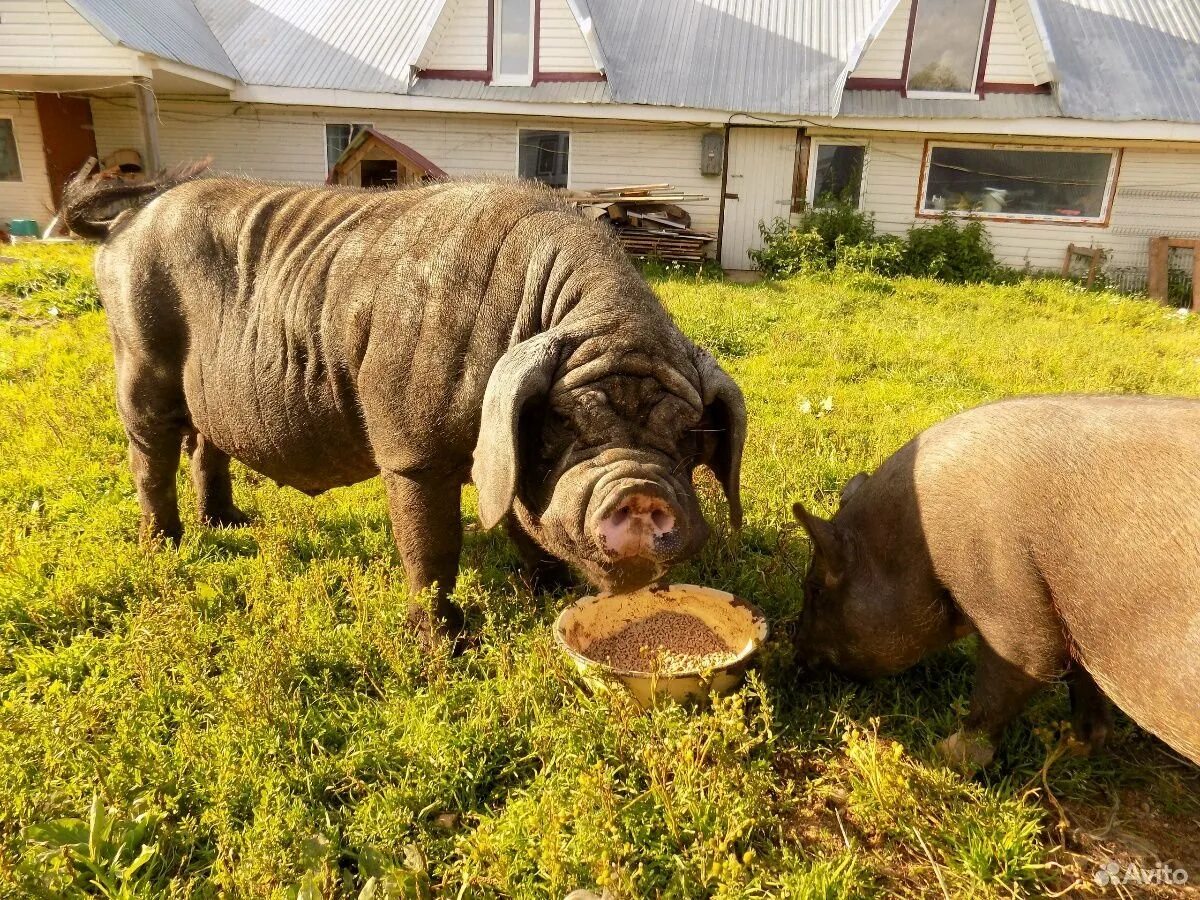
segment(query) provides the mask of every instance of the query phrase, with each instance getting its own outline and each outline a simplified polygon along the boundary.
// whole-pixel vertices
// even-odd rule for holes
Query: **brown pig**
[[[968,411],[928,429],[894,454],[870,477],[860,473],[845,486],[839,512],[828,522],[796,505],[793,510],[814,544],[797,647],[804,665],[866,678],[897,673],[957,638],[977,632],[980,642],[975,686],[965,724],[940,747],[954,762],[987,765],[1004,728],[1043,685],[1065,677],[1069,685],[1075,735],[1089,747],[1101,744],[1110,728],[1108,697],[1141,726],[1194,762],[1200,763],[1200,404],[1198,400],[1110,396],[1059,396],[1007,400]]]

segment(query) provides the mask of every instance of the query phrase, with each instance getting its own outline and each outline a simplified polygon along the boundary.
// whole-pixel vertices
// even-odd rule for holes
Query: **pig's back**
[[[1200,763],[1200,400],[1137,397],[1049,397],[1005,401],[965,413],[935,427],[921,437],[916,466],[922,519],[938,574],[954,594],[981,602],[1010,603],[1018,625],[1037,622],[1042,614],[1058,623],[1071,651],[1113,701],[1143,726]],[[964,609],[975,621],[997,611]],[[1041,610],[1020,608],[1033,601],[1049,605]]]

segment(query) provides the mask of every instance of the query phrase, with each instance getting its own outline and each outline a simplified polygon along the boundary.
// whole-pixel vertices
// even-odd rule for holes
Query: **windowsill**
[[[1034,224],[1071,225],[1093,227],[1107,227],[1108,223],[1107,218],[1056,216],[1040,214],[1000,213],[976,211],[922,209],[918,214],[919,219],[939,219],[945,215],[960,219],[972,219],[984,221]]]
[[[973,92],[924,91],[918,90],[908,90],[905,96],[909,99],[963,100],[973,101],[977,101],[981,99],[981,95]]]
[[[521,87],[531,87],[533,82],[532,76],[496,76],[490,82],[491,86],[504,87],[502,86]]]

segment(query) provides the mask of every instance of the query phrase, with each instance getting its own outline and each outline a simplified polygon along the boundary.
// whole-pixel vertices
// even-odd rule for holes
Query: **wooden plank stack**
[[[717,238],[713,235],[691,229],[691,217],[679,203],[707,200],[706,196],[684,193],[664,183],[599,188],[583,191],[566,191],[567,198],[592,219],[604,222],[614,229],[619,240],[629,255],[639,257],[655,257],[668,261],[701,262],[711,255],[708,251]]]

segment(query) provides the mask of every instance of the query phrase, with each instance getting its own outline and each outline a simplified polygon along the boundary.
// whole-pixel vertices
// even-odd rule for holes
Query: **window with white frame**
[[[22,177],[17,145],[15,138],[13,123],[12,119],[0,119],[0,181],[21,181]]]
[[[926,215],[957,214],[962,215],[979,214],[995,218],[1033,218],[1094,224],[1105,222],[1113,193],[1118,163],[1118,150],[996,146],[929,145],[922,187],[922,213]]]
[[[866,166],[867,150],[866,145],[828,141],[814,141],[810,152],[809,181],[807,188],[807,200],[811,206],[828,206],[838,204],[846,204],[856,207],[861,205],[862,186]]]
[[[528,85],[532,83],[534,42],[533,32],[534,24],[534,0],[492,0],[495,4],[495,69],[493,75],[493,83],[505,85]]]
[[[989,0],[914,0],[916,7],[908,59],[907,91],[922,96],[974,97],[981,60],[983,35],[988,14]]]
[[[519,133],[518,150],[518,174],[520,178],[539,181],[553,187],[564,188],[568,187],[570,146],[570,133],[566,131],[521,129]]]
[[[325,126],[327,172],[331,172],[335,164],[354,138],[362,131],[372,126],[365,124],[354,124],[332,123]]]

